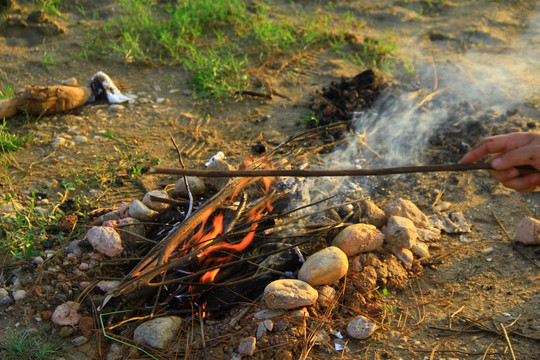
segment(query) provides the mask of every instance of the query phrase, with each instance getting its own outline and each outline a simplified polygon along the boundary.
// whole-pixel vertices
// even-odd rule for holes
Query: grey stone
[[[17,202],[16,202],[12,200],[8,202],[0,204],[0,213],[12,213],[23,210],[23,206]]]
[[[147,222],[152,220],[151,219],[157,214],[157,212],[149,208],[139,200],[133,200],[130,205],[129,208],[129,214],[131,217],[143,222]]]
[[[377,328],[374,322],[367,318],[363,316],[358,316],[349,322],[347,326],[347,333],[352,337],[356,339],[365,339],[372,335]]]
[[[120,281],[116,280],[102,280],[98,282],[96,286],[102,291],[104,292],[108,292],[116,288],[120,283]]]
[[[396,248],[405,248],[410,249],[415,243],[418,236],[416,228],[413,222],[409,219],[404,217],[398,216],[392,216],[389,220],[385,231],[386,239],[387,243]]]
[[[73,254],[78,256],[82,255],[82,251],[79,245],[81,244],[82,240],[75,240],[68,243],[66,250],[67,254]]]
[[[13,300],[6,289],[2,288],[0,288],[0,306],[3,305],[11,305],[13,302]]]
[[[276,309],[265,309],[254,314],[253,318],[257,320],[264,320],[282,316],[286,313],[284,310]]]
[[[264,325],[263,322],[259,322],[257,323],[256,338],[259,339],[265,335],[267,330]]]
[[[239,344],[238,349],[239,354],[243,355],[247,355],[252,356],[256,349],[256,338],[252,336],[249,337],[243,338],[241,339]]]
[[[470,232],[470,226],[466,222],[464,218],[462,213],[452,213],[448,214],[438,214],[429,216],[429,221],[432,226],[433,227],[442,231],[448,234],[461,234]]]
[[[16,303],[17,302],[23,300],[27,297],[27,292],[24,290],[16,290],[12,292],[12,296]]]
[[[169,199],[168,193],[162,190],[151,190],[144,195],[142,202],[149,208],[156,211],[162,211],[168,208],[169,204],[165,203],[151,200],[151,196],[157,197],[160,198]]]
[[[104,222],[108,220],[116,220],[120,219],[124,217],[122,213],[123,212],[117,211],[119,210],[116,210],[109,212],[102,215],[97,218],[94,223],[97,225],[100,225]]]
[[[206,190],[206,186],[204,181],[197,177],[186,176],[186,177],[191,193],[196,196],[204,194]],[[176,181],[173,191],[172,191],[175,196],[188,197],[188,195],[185,184],[184,178],[182,177]]]
[[[109,106],[108,110],[112,112],[120,112],[124,110],[124,106],[122,105],[117,104],[113,104]]]
[[[441,235],[441,233],[440,229],[434,228],[427,228],[425,229],[417,229],[418,237],[421,240],[425,242],[432,242],[440,239]]]
[[[168,316],[153,319],[138,326],[135,330],[133,336],[134,340],[152,347],[162,349],[176,336],[182,324],[182,319],[177,316]]]
[[[76,347],[80,346],[86,343],[89,340],[85,337],[83,336],[79,336],[75,338],[71,340],[70,340],[69,344],[75,347]]]

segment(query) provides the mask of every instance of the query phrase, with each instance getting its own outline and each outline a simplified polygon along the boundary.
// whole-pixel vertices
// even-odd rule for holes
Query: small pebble
[[[365,339],[372,335],[377,328],[374,322],[367,318],[363,316],[359,316],[354,319],[348,323],[347,328],[347,333],[352,337],[356,339]]]
[[[73,346],[76,347],[80,346],[86,343],[89,340],[85,337],[83,336],[79,336],[71,340],[70,341],[69,343]]]
[[[51,318],[52,322],[56,324],[65,326],[67,325],[72,326],[77,325],[81,317],[82,316],[77,313],[80,308],[80,304],[76,302],[69,301],[65,303],[58,306],[54,311]]]
[[[112,112],[120,112],[124,110],[124,106],[122,105],[117,104],[113,104],[109,106],[108,110]]]
[[[240,341],[238,348],[238,352],[242,355],[245,355],[252,356],[256,349],[256,338],[252,336],[244,338],[243,337]]]
[[[27,296],[27,292],[24,290],[16,290],[12,292],[12,296],[15,301],[16,302],[17,302],[26,298]]]
[[[88,240],[96,252],[97,251],[110,257],[115,257],[120,256],[124,249],[120,235],[112,228],[108,227],[93,226],[87,233],[84,240]]]
[[[136,328],[133,334],[133,339],[137,341],[152,347],[162,349],[176,336],[182,324],[182,318],[175,316],[166,316],[152,319],[143,323]]]
[[[515,231],[516,239],[520,242],[524,244],[540,244],[540,221],[534,218],[530,217],[524,217],[517,226]]]
[[[152,210],[145,205],[145,204],[138,200],[133,200],[129,206],[129,216],[143,222],[147,222],[152,220],[151,219],[158,213],[156,211]]]
[[[0,288],[0,306],[5,305],[10,305],[14,302],[13,301],[7,290],[3,288]]]
[[[169,206],[167,203],[156,201],[151,200],[151,197],[161,198],[165,199],[169,199],[168,195],[165,191],[161,190],[151,190],[144,195],[142,202],[149,208],[156,211],[162,211],[168,208]]]

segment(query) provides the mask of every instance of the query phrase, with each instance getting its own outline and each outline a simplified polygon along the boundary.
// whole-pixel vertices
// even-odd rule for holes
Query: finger
[[[532,174],[522,177],[517,177],[501,183],[507,187],[523,193],[528,192],[532,192],[540,186],[540,174]]]
[[[506,182],[510,180],[520,176],[520,173],[518,169],[512,168],[511,169],[505,170],[492,171],[488,171],[493,178],[502,183]]]
[[[491,165],[496,169],[506,169],[510,167],[514,167],[522,165],[531,165],[536,168],[540,170],[540,143],[538,144],[530,144],[520,148],[501,154],[491,161]]]
[[[525,145],[531,141],[531,136],[526,133],[514,133],[510,134],[489,137],[483,140],[464,156],[460,161],[464,163],[473,163],[483,158],[485,155],[498,153],[516,149]]]

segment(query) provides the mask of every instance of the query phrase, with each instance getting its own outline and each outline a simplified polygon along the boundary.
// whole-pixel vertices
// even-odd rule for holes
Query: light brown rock
[[[129,217],[116,220],[110,220],[103,222],[103,226],[110,227],[114,228],[119,234],[123,242],[129,247],[134,248],[137,241],[143,240],[145,236],[145,229],[144,225],[140,223],[140,221],[134,218]]]
[[[376,205],[372,202],[368,200],[362,200],[359,204],[361,208],[360,221],[373,225],[379,228],[385,225],[387,220],[386,215],[383,210]]]
[[[384,241],[384,234],[373,225],[367,224],[355,224],[347,227],[340,232],[333,240],[332,245],[338,247],[348,256],[353,256],[359,253],[372,251],[380,247]]]
[[[335,302],[336,294],[336,290],[332,287],[328,285],[325,285],[318,288],[319,295],[317,301],[322,307],[327,307],[333,303]]]
[[[540,244],[540,221],[531,217],[524,217],[517,226],[515,232],[516,239],[520,242],[526,244]]]
[[[418,236],[416,228],[413,222],[409,219],[404,217],[398,216],[392,216],[389,220],[385,232],[386,238],[386,242],[391,246],[395,248],[405,248],[410,249],[416,242]]]
[[[306,262],[301,267],[298,274],[298,278],[308,283],[313,286],[323,285],[327,285],[332,283],[343,277],[347,273],[348,267],[348,262],[347,255],[339,248],[335,246],[331,246],[318,252],[307,258]]]
[[[217,170],[221,171],[225,170],[233,170],[234,168],[229,164],[225,161],[221,159],[218,159],[208,164],[207,170]],[[220,190],[228,183],[229,179],[225,178],[219,178],[216,177],[212,178],[208,178],[207,183],[209,187],[215,190]]]
[[[65,326],[74,326],[78,324],[80,320],[81,316],[77,313],[80,308],[80,304],[76,302],[69,301],[65,303],[58,306],[54,311],[51,318],[52,322],[58,325]]]
[[[206,186],[203,180],[197,177],[186,176],[189,187],[191,193],[196,196],[204,194],[206,190]],[[172,192],[174,196],[188,197],[188,193],[186,189],[184,178],[182,177],[176,181],[174,188]]]
[[[159,198],[169,199],[168,193],[162,190],[151,190],[145,194],[142,201],[147,207],[151,209],[159,212],[164,210],[167,209],[169,205],[166,203],[151,200],[151,196],[153,196]]]
[[[416,241],[416,242],[411,248],[412,253],[417,256],[420,258],[423,258],[429,256],[429,248],[427,244],[421,241]]]
[[[106,255],[110,257],[116,257],[120,255],[124,249],[122,243],[121,237],[113,228],[109,227],[102,227],[94,226],[86,233],[85,239],[89,241],[95,251]]]
[[[311,305],[316,302],[318,295],[317,291],[307,283],[303,281],[294,279],[279,279],[267,285],[264,291],[264,299],[267,306],[271,309],[292,309]]]
[[[399,216],[404,217],[409,219],[413,222],[415,226],[422,228],[428,227],[429,223],[427,216],[413,203],[411,201],[404,199],[400,198],[385,207],[385,211],[387,219],[393,216]]]
[[[400,260],[406,268],[411,268],[413,260],[414,259],[413,254],[409,249],[403,248],[392,248],[391,251],[396,257],[396,258]]]

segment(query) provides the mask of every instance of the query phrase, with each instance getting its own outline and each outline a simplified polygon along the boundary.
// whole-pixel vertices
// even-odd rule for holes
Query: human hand
[[[460,162],[463,163],[474,163],[482,159],[487,154],[495,154],[487,160],[495,170],[489,171],[491,176],[500,182],[505,186],[516,190],[520,192],[530,192],[536,189],[540,185],[540,132],[520,132],[489,137],[484,139],[464,156]],[[539,171],[522,170],[515,167],[523,165],[527,165],[531,166]]]

